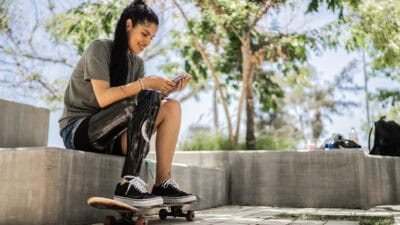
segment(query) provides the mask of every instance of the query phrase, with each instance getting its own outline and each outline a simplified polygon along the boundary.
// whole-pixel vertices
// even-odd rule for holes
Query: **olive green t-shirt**
[[[110,81],[110,62],[112,42],[111,40],[96,40],[89,45],[84,51],[73,72],[71,78],[65,91],[64,100],[64,111],[62,116],[59,120],[60,131],[66,127],[66,126],[80,118],[90,116],[96,113],[101,109],[96,99],[90,79]],[[144,71],[143,60],[133,52],[128,52],[128,74],[126,83],[132,82],[144,76]]]

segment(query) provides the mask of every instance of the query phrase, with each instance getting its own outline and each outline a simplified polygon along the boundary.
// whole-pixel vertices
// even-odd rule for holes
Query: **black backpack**
[[[385,117],[381,117],[378,121],[374,122],[374,127],[370,128],[368,143],[368,147],[370,151],[369,154],[376,155],[396,156],[400,156],[400,125],[393,121],[385,121]],[[375,130],[374,134],[374,141],[372,149],[370,147],[371,135],[373,130]]]

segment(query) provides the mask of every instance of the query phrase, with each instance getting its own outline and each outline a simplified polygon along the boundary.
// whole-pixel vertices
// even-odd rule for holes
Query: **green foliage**
[[[261,104],[262,111],[267,112],[271,109],[276,109],[277,105],[277,99],[281,98],[284,96],[284,92],[279,84],[274,81],[272,77],[276,74],[272,71],[268,71],[266,72],[261,70],[257,70],[256,78],[253,89],[259,98],[259,101]]]
[[[0,31],[7,31],[10,29],[8,24],[10,19],[10,16],[8,10],[10,6],[10,0],[0,0]]]
[[[57,40],[70,41],[77,47],[79,55],[81,54],[86,46],[95,39],[102,38],[110,38],[110,37],[114,30],[115,25],[123,9],[128,3],[130,1],[124,0],[122,1],[98,2],[85,2],[78,6],[71,9],[65,13],[58,14],[49,21],[48,22],[46,27]]]
[[[191,19],[188,26],[190,31],[182,36],[190,36],[194,34],[206,48],[214,69],[227,96],[228,104],[239,99],[237,95],[243,89],[243,63],[249,60],[243,52],[244,40],[250,40],[251,60],[252,64],[256,69],[255,75],[250,84],[254,94],[255,106],[261,109],[258,116],[262,118],[262,114],[273,114],[278,110],[279,102],[284,96],[285,91],[277,80],[277,76],[284,75],[281,79],[286,79],[290,83],[296,83],[308,85],[306,81],[310,72],[303,68],[308,59],[309,50],[317,52],[324,48],[337,46],[337,34],[331,34],[330,29],[324,30],[314,30],[303,33],[286,33],[279,30],[279,23],[275,23],[269,28],[258,26],[253,22],[260,18],[265,19],[271,10],[278,10],[289,6],[295,8],[292,3],[286,4],[286,1],[279,1],[268,11],[263,11],[265,1],[233,1],[221,0],[217,1],[203,0],[201,1],[192,1],[198,8],[200,15]],[[185,49],[182,53],[186,65],[198,65],[202,60],[193,62],[195,50]],[[329,9],[334,10],[344,8],[342,1],[328,1],[328,3],[335,2],[335,5],[328,5]],[[184,47],[195,49],[194,44]],[[312,1],[319,4],[324,1]],[[320,5],[314,5],[315,10]],[[274,146],[272,143],[266,146]],[[271,138],[261,140],[272,140]],[[205,73],[205,78],[209,75]]]
[[[197,17],[192,19],[189,24],[189,28],[198,36],[203,44],[208,46],[209,52],[212,56],[214,68],[220,76],[223,87],[229,87],[235,90],[241,90],[242,86],[241,82],[242,78],[242,54],[241,50],[242,44],[240,37],[246,32],[255,16],[261,12],[260,1],[235,1],[234,5],[231,1],[222,0],[215,1],[204,0],[196,2],[201,12],[201,17]],[[292,71],[297,71],[307,59],[307,49],[313,49],[317,46],[315,37],[302,34],[284,34],[273,30],[267,31],[255,29],[251,33],[251,48],[252,52],[259,52],[258,59],[260,65],[269,63],[278,65],[274,68],[286,74]],[[259,71],[255,78],[255,84],[253,89],[257,95],[263,111],[267,111],[271,108],[276,108],[276,98],[283,97],[283,93],[278,84],[274,83],[271,79],[274,75],[267,76],[268,71]],[[202,60],[192,44],[183,47],[181,53],[185,60],[185,69],[190,70],[195,65],[201,65]],[[202,74],[204,79],[208,79],[208,75],[205,70]],[[227,94],[230,103],[232,99],[231,94]],[[284,3],[280,2],[277,7]]]
[[[220,135],[215,135],[207,134],[203,133],[205,134],[199,134],[194,136],[190,138],[185,139],[182,143],[180,147],[181,150],[188,151],[192,151],[211,150],[232,150],[232,147],[230,147],[229,142],[227,138]]]
[[[327,4],[327,8],[332,11],[335,12],[338,10],[339,11],[338,16],[339,14],[339,18],[343,19],[344,10],[346,6],[346,4],[351,6],[353,7],[357,7],[358,4],[362,2],[362,0],[312,0],[309,5],[308,8],[307,12],[315,12],[321,10],[321,6],[325,3]]]
[[[390,105],[391,106],[395,106],[396,103],[400,103],[400,92],[397,90],[380,90],[378,93],[371,96],[373,100],[375,100],[379,102],[384,106]]]
[[[400,1],[396,0],[378,1],[367,0],[355,7],[353,7],[351,12],[346,18],[349,22],[345,28],[350,32],[344,46],[350,51],[357,51],[361,49],[367,52],[369,57],[372,61],[370,76],[380,76],[387,77],[397,82],[400,82]],[[400,92],[395,90],[381,90],[376,94],[374,94],[372,100],[376,100],[393,108],[395,102],[399,100]]]
[[[258,136],[256,140],[256,150],[292,150],[296,148],[297,140],[297,138],[293,137],[289,137],[277,135],[276,132],[269,132]]]
[[[184,65],[185,71],[191,74],[196,82],[203,79],[207,79],[207,68],[204,63],[201,57],[200,52],[193,48],[188,46],[184,46],[181,51],[182,51],[182,54],[186,56],[188,60],[185,60]]]
[[[368,0],[359,5],[347,19],[352,22],[348,28],[350,29],[351,35],[346,44],[347,49],[352,50],[363,48],[369,51],[369,55],[373,60],[373,67],[377,70],[384,70],[388,68],[394,68],[397,70],[397,74],[392,74],[394,79],[400,80],[398,72],[400,69],[400,0],[391,0],[379,2]]]
[[[181,143],[180,150],[188,151],[221,150],[241,150],[246,149],[245,144],[246,143],[240,142],[235,146],[231,146],[227,137],[220,135],[215,135],[208,133],[199,133],[189,138],[187,138]],[[294,149],[297,142],[296,140],[278,135],[276,135],[276,132],[272,132],[268,133],[264,133],[259,136],[256,141],[256,150],[285,150]]]
[[[344,16],[342,7],[340,15],[342,19],[325,27],[324,30],[325,39],[334,46],[342,43],[347,51],[364,51],[368,54],[368,58],[372,60],[372,64],[367,66],[369,69],[368,76],[377,76],[386,77],[398,82],[400,81],[400,21],[400,0],[379,1],[367,0],[363,1],[353,0],[313,0],[310,5],[309,11],[314,11],[321,8],[320,3],[327,2],[329,8],[333,10],[337,9],[336,4],[340,4],[346,8]],[[399,100],[399,91],[393,90],[381,90],[376,93],[371,95],[371,99],[380,102],[384,105],[391,107]]]
[[[333,221],[356,221],[360,222],[360,225],[390,225],[395,224],[395,222],[393,216],[388,217],[386,216],[381,216],[383,217],[377,216],[345,216],[323,215],[301,214],[279,214],[273,217],[276,218],[282,218],[296,220],[312,220]]]

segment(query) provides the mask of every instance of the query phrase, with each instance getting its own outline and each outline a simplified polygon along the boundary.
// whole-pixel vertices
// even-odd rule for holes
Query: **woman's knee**
[[[180,115],[181,113],[181,106],[180,102],[174,99],[166,98],[163,103],[162,106],[167,113],[169,114],[176,115]]]

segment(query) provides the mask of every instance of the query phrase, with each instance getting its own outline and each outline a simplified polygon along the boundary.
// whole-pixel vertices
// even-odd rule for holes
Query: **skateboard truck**
[[[169,213],[168,210],[164,208],[159,210],[159,218],[162,220],[166,220],[168,216],[177,217],[185,217],[187,221],[193,221],[195,216],[195,214],[193,210],[190,210],[186,211],[186,213],[182,210],[184,206],[170,206],[171,210]]]
[[[121,217],[122,218],[117,219],[113,216],[106,216],[104,220],[104,225],[148,225],[148,222],[146,218],[142,216],[137,217],[136,221],[132,220],[133,216],[134,218],[134,213],[120,213]]]

